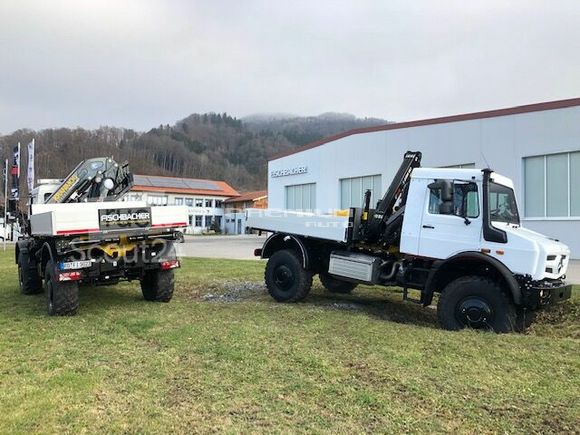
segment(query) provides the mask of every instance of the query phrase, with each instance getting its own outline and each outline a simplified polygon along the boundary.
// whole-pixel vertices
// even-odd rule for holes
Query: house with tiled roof
[[[268,208],[268,197],[267,190],[260,190],[244,193],[239,196],[230,198],[224,201],[225,213],[225,232],[228,234],[246,234],[244,211],[249,208],[260,209],[264,209]]]
[[[224,231],[224,201],[238,197],[241,195],[226,182],[204,179],[142,175],[134,175],[134,185],[129,194],[125,197],[125,201],[144,201],[149,205],[186,205],[189,210],[189,224],[186,230],[186,234],[200,234],[211,227],[214,223]]]

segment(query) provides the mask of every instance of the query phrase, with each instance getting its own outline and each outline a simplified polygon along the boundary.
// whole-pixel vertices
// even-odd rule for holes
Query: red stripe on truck
[[[70,234],[89,233],[98,232],[102,230],[98,229],[87,229],[69,230],[65,230],[57,231],[57,234]],[[180,227],[187,226],[187,222],[181,222],[179,223],[157,224],[150,226],[153,227]]]
[[[187,223],[185,222],[181,222],[179,223],[175,223],[161,224],[157,224],[151,226],[153,227],[180,227],[187,226]]]
[[[57,231],[57,234],[70,234],[89,233],[98,232],[101,230],[97,228],[98,229],[87,229],[69,230],[65,230]]]

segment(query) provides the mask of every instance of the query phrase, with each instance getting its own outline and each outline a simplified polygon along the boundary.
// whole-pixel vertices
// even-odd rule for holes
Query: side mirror
[[[446,215],[453,215],[455,210],[454,209],[454,186],[452,180],[438,180],[428,185],[428,188],[432,190],[440,190],[440,198],[442,202],[439,206],[439,214]]]
[[[454,213],[454,203],[452,202],[442,202],[439,207],[439,214],[444,215],[453,215]]]

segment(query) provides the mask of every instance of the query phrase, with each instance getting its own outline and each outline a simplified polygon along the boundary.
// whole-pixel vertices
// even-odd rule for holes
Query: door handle
[[[434,229],[434,226],[430,225],[423,225],[422,228],[427,229]]]

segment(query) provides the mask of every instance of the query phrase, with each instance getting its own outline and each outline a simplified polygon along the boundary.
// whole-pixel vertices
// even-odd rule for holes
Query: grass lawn
[[[0,255],[0,433],[360,433],[443,433],[578,433],[580,426],[580,289],[576,288],[573,300],[541,315],[539,321],[525,334],[498,335],[472,332],[450,333],[438,328],[435,311],[402,302],[400,291],[359,287],[352,296],[331,296],[324,293],[318,281],[307,301],[297,304],[276,304],[266,295],[262,282],[264,262],[184,259],[184,268],[177,272],[176,295],[170,304],[144,303],[137,283],[81,289],[81,307],[76,318],[47,318],[42,296],[19,295],[12,251]]]

